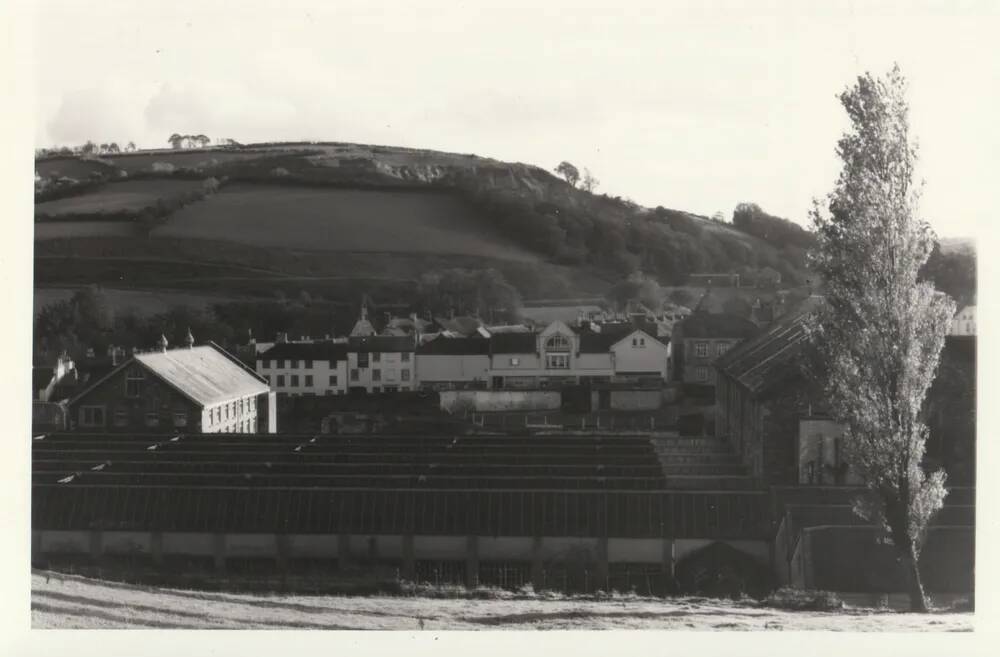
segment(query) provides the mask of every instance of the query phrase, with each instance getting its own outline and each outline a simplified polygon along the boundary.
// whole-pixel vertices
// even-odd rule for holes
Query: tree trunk
[[[909,584],[910,608],[911,612],[926,613],[929,611],[927,598],[923,587],[917,558],[911,553],[904,558],[905,563],[908,573]]]

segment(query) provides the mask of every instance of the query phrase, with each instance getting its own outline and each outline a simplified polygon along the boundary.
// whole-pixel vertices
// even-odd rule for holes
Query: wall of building
[[[670,351],[669,347],[652,338],[641,336],[630,336],[612,347],[614,367],[615,373],[645,373],[656,374],[665,380],[668,375],[668,364],[670,357]],[[639,344],[638,340],[643,340],[645,344]],[[633,337],[638,343],[633,345]]]
[[[270,359],[266,360],[258,358],[256,372],[267,380],[272,389],[279,394],[306,394],[313,395],[346,394],[348,387],[347,361],[311,360],[282,360]]]
[[[681,374],[681,380],[686,383],[710,385],[715,385],[717,377],[713,364],[716,359],[740,341],[730,338],[724,339],[689,337],[684,337],[682,353],[683,366],[680,370]],[[699,346],[703,346],[704,350],[700,353]],[[704,356],[699,354],[704,352]]]
[[[377,387],[382,392],[387,386],[402,390],[410,390],[415,388],[414,363],[414,352],[376,352],[368,354],[368,367],[359,367],[359,353],[348,353],[347,370],[348,380],[347,384],[348,390],[352,388],[363,388],[368,392],[374,392]]]
[[[561,393],[557,391],[541,391],[537,390],[525,391],[503,390],[452,390],[440,392],[440,403],[442,409],[450,412],[468,405],[475,410],[483,412],[494,411],[525,411],[558,410],[561,405]]]
[[[610,390],[610,406],[612,410],[635,411],[654,410],[660,408],[663,403],[663,395],[661,390],[655,389],[651,390]]]
[[[490,358],[484,354],[470,355],[466,354],[460,355],[416,354],[415,359],[415,374],[417,386],[427,383],[454,382],[473,382],[480,381],[486,384],[489,380]]]
[[[184,430],[193,432],[210,430],[205,428],[200,407],[137,363],[116,371],[99,385],[74,401],[70,408],[70,418],[74,429],[107,431],[111,432],[162,431]],[[143,378],[138,397],[126,397],[126,386],[127,374],[132,371],[142,372]],[[96,426],[87,426],[84,421],[87,407],[103,409],[103,422]],[[155,417],[155,425],[150,422]]]
[[[258,398],[255,394],[242,397],[209,406],[202,409],[200,422],[202,429],[205,433],[254,433],[258,431]]]

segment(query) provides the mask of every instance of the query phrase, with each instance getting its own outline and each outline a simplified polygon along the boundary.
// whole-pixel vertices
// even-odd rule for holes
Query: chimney
[[[194,343],[195,345],[195,340],[191,331],[190,327],[188,327],[187,336],[186,334],[185,343],[189,349],[193,349]]]

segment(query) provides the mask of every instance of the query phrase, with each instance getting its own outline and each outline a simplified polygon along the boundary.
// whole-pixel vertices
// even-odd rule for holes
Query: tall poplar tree
[[[934,377],[954,307],[951,299],[917,276],[932,251],[935,236],[927,223],[918,217],[919,186],[912,181],[918,152],[909,130],[906,82],[897,65],[885,77],[862,76],[839,97],[852,125],[838,142],[837,153],[844,165],[824,211],[817,201],[811,213],[819,244],[812,254],[812,265],[822,278],[826,307],[816,318],[812,333],[822,363],[831,412],[845,428],[845,451],[852,469],[864,480],[868,493],[857,501],[856,512],[887,529],[909,580],[911,610],[926,611],[928,606],[919,571],[919,557],[932,516],[941,508],[946,495],[944,471],[926,472],[922,463],[928,431],[922,416],[923,401]]]

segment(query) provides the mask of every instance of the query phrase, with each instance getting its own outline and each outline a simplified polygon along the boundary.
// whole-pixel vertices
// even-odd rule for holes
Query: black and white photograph
[[[996,188],[1000,75],[997,2],[539,2],[150,2],[40,0],[10,4],[10,55],[25,109],[4,121],[19,140],[10,181],[26,201],[4,214],[15,230],[4,248],[12,312],[4,318],[15,378],[4,400],[19,420],[10,436],[10,506],[24,515],[10,530],[12,589],[25,585],[10,622],[33,640],[98,643],[103,633],[52,630],[280,630],[365,644],[363,630],[390,631],[397,652],[466,630],[481,642],[523,631],[522,647],[539,631],[660,631],[652,649],[693,651],[697,636],[728,637],[731,655],[747,633],[842,632],[853,637],[922,632],[901,654],[930,654],[937,634],[983,635],[984,550],[977,521],[977,471],[989,433],[977,442],[983,366],[977,366],[977,326],[995,326],[977,296],[987,285]],[[170,645],[125,632],[134,654],[159,654]],[[834,645],[801,638],[798,649],[827,655]]]

